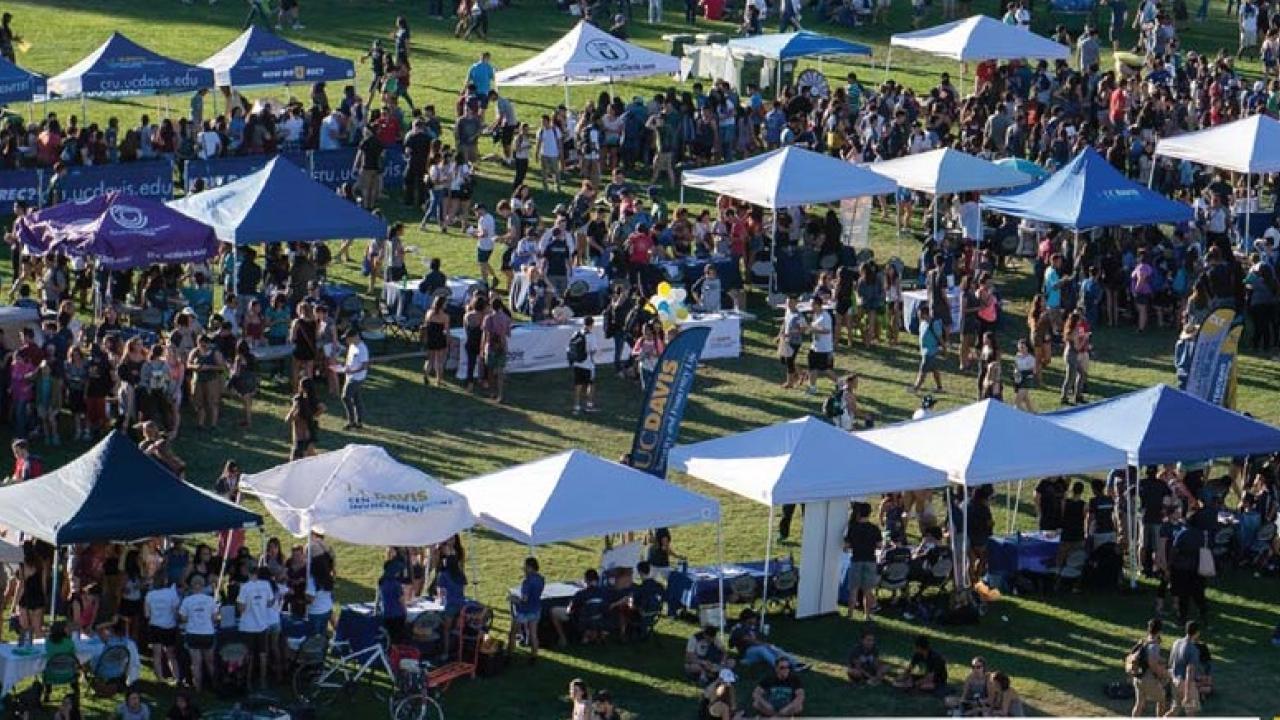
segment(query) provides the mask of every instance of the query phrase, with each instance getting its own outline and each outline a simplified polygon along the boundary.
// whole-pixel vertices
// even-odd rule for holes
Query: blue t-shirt
[[[406,610],[403,600],[403,589],[399,578],[389,573],[380,580],[378,586],[382,615],[386,618],[401,618],[406,616]]]
[[[1061,279],[1060,273],[1055,268],[1051,267],[1045,270],[1043,290],[1047,308],[1058,309],[1062,307],[1062,297],[1060,285]]]
[[[437,585],[444,595],[445,613],[457,612],[465,603],[465,584],[457,580],[449,572],[443,572],[438,576]]]
[[[516,612],[522,615],[542,614],[542,602],[541,598],[545,583],[543,576],[536,572],[526,575],[521,584],[521,593],[522,599],[516,603]]]
[[[941,321],[934,319],[927,323],[920,324],[919,335],[919,343],[921,355],[927,358],[933,357],[938,353],[943,332]]]
[[[467,81],[475,86],[477,94],[482,97],[487,96],[491,89],[495,78],[495,72],[491,64],[479,61],[471,66],[468,72]]]

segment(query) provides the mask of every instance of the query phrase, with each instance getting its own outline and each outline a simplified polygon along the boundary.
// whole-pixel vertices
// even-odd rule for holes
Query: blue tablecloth
[[[332,311],[341,308],[344,301],[358,294],[356,290],[343,286],[327,284],[322,288],[321,296]]]
[[[719,594],[716,566],[689,567],[686,572],[674,571],[669,574],[666,600],[669,609],[673,610],[680,607],[695,610],[702,604],[714,605],[718,604]],[[756,594],[758,598],[763,590],[764,564],[762,560],[737,563],[725,563],[724,568],[724,576],[726,599],[729,595],[729,584],[733,578],[746,574],[752,576],[756,581]],[[770,579],[775,578],[785,565],[785,561],[772,561],[769,568]]]
[[[988,572],[994,575],[1011,575],[1018,572],[1048,574],[1054,572],[1059,544],[1058,536],[1046,537],[1042,532],[1025,532],[1020,535],[994,536],[988,542]]]

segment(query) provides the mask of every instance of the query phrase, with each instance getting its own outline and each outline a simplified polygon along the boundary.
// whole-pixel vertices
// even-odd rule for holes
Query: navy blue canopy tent
[[[1002,193],[981,196],[984,209],[1054,224],[1078,231],[1101,227],[1132,226],[1190,221],[1194,213],[1189,205],[1171,200],[1125,177],[1092,148],[1086,148],[1070,162],[1053,174],[1038,183]]]
[[[339,239],[383,237],[388,229],[385,222],[310,178],[306,172],[282,157],[277,156],[256,172],[215,188],[169,202],[170,207],[214,228],[220,240],[240,246],[274,242],[314,242]]]
[[[1125,451],[1134,466],[1211,460],[1217,458],[1265,454],[1280,450],[1280,429],[1211,403],[1178,389],[1163,384],[1083,406],[1068,408],[1041,416],[1056,424]]]
[[[213,71],[215,82],[220,86],[247,87],[269,85],[286,85],[291,83],[348,80],[355,77],[354,63],[350,60],[336,57],[300,46],[254,24],[220,51],[202,62],[200,66]]]
[[[92,53],[73,66],[48,80],[47,84],[50,94],[66,98],[89,96],[111,97],[181,93],[188,93],[213,86],[213,72],[209,69],[187,64],[158,54],[115,32]]]
[[[183,481],[141,450],[122,433],[116,430],[74,461],[41,477],[0,488],[0,524],[56,546],[102,541],[128,541],[157,536],[189,534],[261,526],[262,517]]]
[[[28,102],[38,95],[46,95],[46,81],[44,77],[21,68],[5,59],[0,57],[0,103],[5,104],[16,102]]]

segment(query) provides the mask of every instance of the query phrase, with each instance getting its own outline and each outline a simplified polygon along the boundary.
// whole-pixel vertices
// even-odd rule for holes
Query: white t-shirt
[[[339,138],[341,131],[340,117],[335,114],[331,114],[322,119],[321,124],[319,138],[319,149],[324,150],[336,150],[341,148],[341,142]]]
[[[542,157],[557,158],[560,156],[560,133],[558,128],[554,126],[547,128],[541,128],[538,132],[538,137],[541,142],[541,146],[540,153]]]
[[[368,372],[368,365],[370,358],[368,346],[361,340],[354,345],[348,345],[345,365],[347,378],[354,381],[362,381],[366,379]],[[357,370],[354,368],[362,368]]]
[[[202,593],[190,595],[183,599],[179,607],[179,614],[185,621],[185,632],[194,635],[215,635],[214,619],[219,606],[212,596]]]
[[[301,141],[304,127],[304,123],[301,117],[295,115],[291,115],[281,123],[281,127],[285,141],[295,143]]]
[[[493,250],[495,246],[496,224],[492,213],[485,212],[478,218],[477,223],[476,235],[477,241],[477,249],[484,251],[489,251]]]
[[[146,594],[144,604],[149,624],[154,627],[161,629],[169,629],[176,628],[178,623],[178,611],[180,599],[175,588],[170,586],[164,588],[152,590]]]
[[[812,351],[822,353],[830,353],[834,351],[834,338],[832,316],[830,312],[824,307],[821,313],[813,318],[809,325],[812,336]]]
[[[270,608],[275,599],[272,591],[271,584],[264,580],[255,579],[244,583],[240,588],[236,602],[240,607],[239,628],[241,632],[254,633],[266,631],[272,624]]]
[[[317,589],[312,579],[307,580],[306,593],[310,600],[307,610],[307,615],[331,615],[334,605],[331,591]]]
[[[207,159],[218,156],[221,150],[222,142],[220,137],[216,131],[201,131],[197,137],[199,147],[198,156],[202,159]]]

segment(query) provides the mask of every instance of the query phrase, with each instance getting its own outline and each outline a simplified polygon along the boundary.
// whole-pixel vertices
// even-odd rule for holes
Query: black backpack
[[[1125,658],[1124,666],[1126,674],[1135,678],[1141,678],[1145,676],[1148,670],[1148,640],[1144,638],[1136,643],[1131,649]]]
[[[572,365],[584,362],[588,358],[587,341],[585,331],[579,330],[573,334],[568,344],[567,355],[568,362]]]
[[[822,410],[825,417],[833,419],[837,418],[844,413],[843,400],[843,390],[838,388],[823,401]]]

